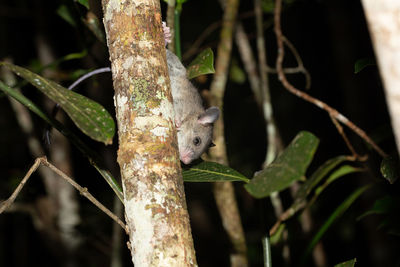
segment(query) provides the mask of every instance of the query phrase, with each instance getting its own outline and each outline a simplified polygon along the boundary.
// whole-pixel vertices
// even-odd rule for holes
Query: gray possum
[[[166,55],[170,79],[175,117],[175,122],[178,132],[178,143],[180,159],[183,163],[188,164],[192,162],[195,159],[199,158],[212,143],[213,123],[218,119],[220,111],[217,107],[211,107],[205,110],[202,104],[202,100],[198,91],[188,79],[185,68],[175,54],[168,50],[166,50]]]
[[[186,73],[186,69],[175,54],[167,49],[166,55],[170,79],[175,117],[174,119],[177,130],[177,135],[180,160],[185,164],[189,164],[194,160],[200,157],[208,147],[212,146],[213,123],[219,118],[220,110],[216,107],[211,107],[205,110],[202,104],[202,100],[198,91],[189,80]],[[95,70],[81,77],[70,86],[69,89],[73,88],[81,82],[89,77],[99,73],[112,71],[109,67]]]

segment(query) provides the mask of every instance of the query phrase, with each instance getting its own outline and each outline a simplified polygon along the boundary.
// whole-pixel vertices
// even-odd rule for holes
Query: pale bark
[[[362,0],[363,6],[366,16],[371,37],[373,43],[378,64],[381,76],[385,90],[386,98],[397,145],[398,151],[400,151],[400,69],[399,65],[400,59],[400,1],[396,0]]]
[[[135,0],[129,1],[103,0],[104,23],[106,31],[112,69],[119,140],[118,162],[120,166],[124,197],[125,214],[133,263],[138,267],[143,266],[197,266],[186,205],[178,153],[172,101],[167,68],[159,1],[149,1]]]

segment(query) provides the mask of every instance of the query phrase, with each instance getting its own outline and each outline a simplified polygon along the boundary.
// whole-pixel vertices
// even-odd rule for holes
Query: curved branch
[[[311,103],[324,110],[332,117],[339,121],[345,125],[367,142],[377,153],[383,157],[387,157],[387,155],[364,131],[360,128],[338,111],[320,100],[309,95],[301,91],[292,85],[286,78],[282,65],[284,57],[284,37],[282,33],[280,21],[281,8],[282,4],[282,0],[276,0],[275,8],[274,13],[274,29],[277,40],[278,54],[276,62],[276,66],[278,77],[282,84],[288,91],[302,99]]]

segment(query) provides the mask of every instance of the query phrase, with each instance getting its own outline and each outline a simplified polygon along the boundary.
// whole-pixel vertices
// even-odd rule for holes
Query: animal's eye
[[[196,137],[193,139],[193,143],[195,146],[199,146],[201,143],[201,138],[200,137]]]

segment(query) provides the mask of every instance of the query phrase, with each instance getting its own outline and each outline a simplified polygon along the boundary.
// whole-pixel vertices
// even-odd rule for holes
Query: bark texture
[[[104,23],[107,36],[107,43],[109,48],[115,94],[114,98],[117,118],[119,141],[118,162],[120,166],[124,195],[125,215],[129,236],[132,259],[135,266],[197,266],[186,205],[178,153],[172,101],[161,22],[160,4],[158,0],[145,1],[141,0],[122,1],[114,0],[103,0]]]
[[[385,89],[386,99],[391,117],[392,126],[394,132],[398,150],[400,153],[400,70],[399,66],[400,58],[400,1],[396,0],[362,0],[363,6],[366,16],[370,33],[374,48],[381,76]]]

